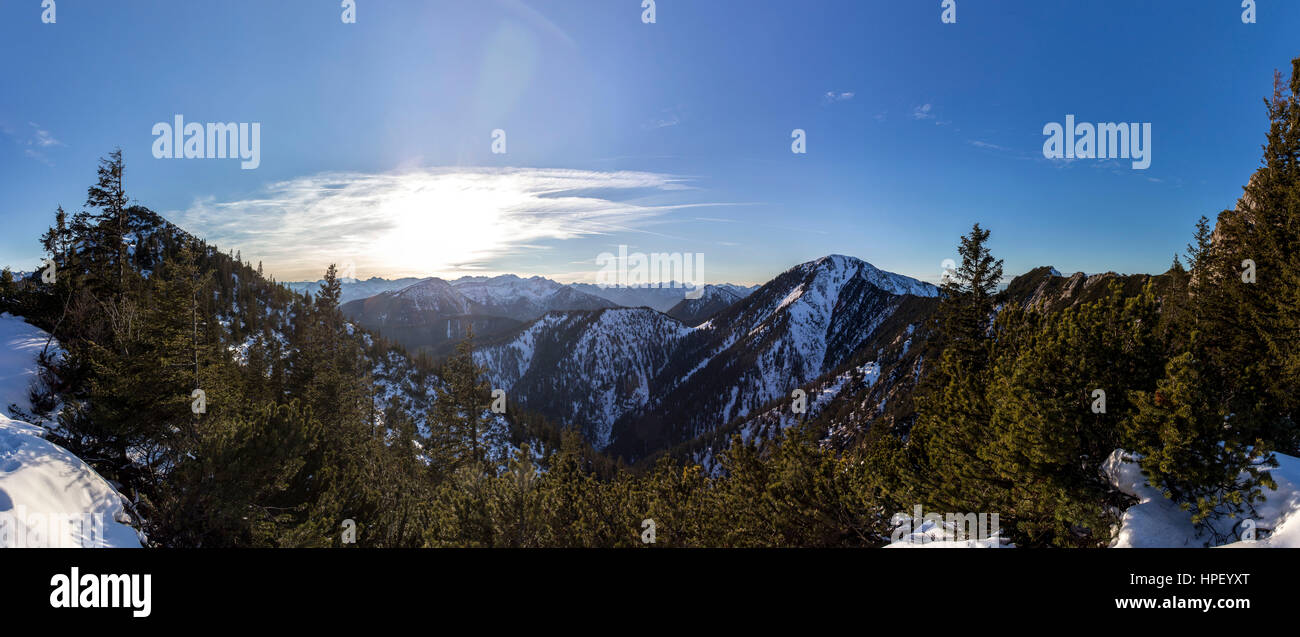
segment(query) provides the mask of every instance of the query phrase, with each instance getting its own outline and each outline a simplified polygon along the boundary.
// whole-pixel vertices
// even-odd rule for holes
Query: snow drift
[[[87,464],[66,450],[44,439],[44,429],[27,423],[10,419],[6,414],[11,403],[27,410],[30,406],[27,390],[35,375],[35,357],[46,345],[48,335],[18,318],[0,313],[0,548],[141,547],[141,542],[124,510],[122,496]]]

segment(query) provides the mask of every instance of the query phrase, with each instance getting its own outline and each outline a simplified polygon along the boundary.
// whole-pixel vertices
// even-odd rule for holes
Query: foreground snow
[[[1107,461],[1106,470],[1120,490],[1140,500],[1126,511],[1122,519],[1120,530],[1111,545],[1115,548],[1145,548],[1204,547],[1211,539],[1195,532],[1190,515],[1147,484],[1136,463],[1129,455],[1117,449]],[[1278,487],[1277,491],[1265,491],[1266,501],[1256,504],[1256,533],[1261,539],[1239,541],[1223,545],[1224,548],[1300,548],[1300,459],[1282,454],[1274,454],[1279,466],[1270,472]],[[1233,521],[1221,524],[1226,530]]]
[[[43,429],[0,415],[0,548],[62,548],[141,547],[139,539],[123,509],[122,498],[108,483],[81,460],[64,449],[42,438]]]
[[[122,498],[113,487],[84,462],[66,450],[44,439],[43,428],[8,418],[10,403],[29,410],[27,388],[35,376],[35,357],[46,344],[49,335],[17,318],[4,313],[0,318],[0,548],[27,547],[140,547],[141,543],[124,510]]]
[[[0,316],[0,413],[8,414],[10,404],[16,404],[25,409],[29,407],[28,390],[31,383],[36,377],[35,359],[46,345],[48,338],[48,334],[16,317],[3,312]]]
[[[1120,527],[1111,544],[1111,548],[1198,548],[1213,544],[1211,536],[1196,531],[1190,514],[1147,484],[1135,460],[1123,450],[1116,450],[1105,463],[1104,469],[1119,490],[1138,499],[1122,516]],[[1278,489],[1265,491],[1266,501],[1256,504],[1254,521],[1257,539],[1235,541],[1216,548],[1300,548],[1300,458],[1274,453],[1279,466],[1270,471]],[[887,548],[989,548],[1003,546],[996,536],[985,539],[952,540],[952,526],[937,520],[923,519],[911,529],[913,517],[900,516],[894,540]],[[1229,532],[1234,519],[1219,524]]]

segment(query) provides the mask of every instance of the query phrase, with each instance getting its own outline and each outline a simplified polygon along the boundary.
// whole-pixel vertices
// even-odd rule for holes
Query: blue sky
[[[223,248],[238,249],[282,280],[315,278],[329,262],[351,263],[359,277],[512,272],[579,281],[595,276],[597,255],[625,243],[634,252],[703,252],[707,280],[760,283],[795,264],[834,252],[857,256],[885,269],[935,282],[961,235],[976,220],[993,230],[993,249],[1013,275],[1047,263],[1063,271],[1161,272],[1187,241],[1196,217],[1231,207],[1258,161],[1267,124],[1261,99],[1270,92],[1272,73],[1300,54],[1300,2],[1259,0],[1257,24],[1242,24],[1240,0],[957,0],[957,24],[940,23],[940,0],[776,1],[658,0],[655,24],[642,24],[640,0],[357,0],[357,23],[343,24],[337,0],[183,2],[57,0],[57,23],[42,24],[40,0],[7,0],[0,5],[0,223],[0,263],[28,270],[41,258],[37,240],[58,204],[80,210],[98,158],[119,145],[125,155],[129,195]],[[1152,167],[1138,172],[1122,161],[1044,159],[1042,127],[1069,114],[1090,122],[1151,122]],[[152,127],[180,113],[189,122],[258,122],[261,166],[242,171],[238,160],[155,160]],[[807,154],[791,153],[791,130],[807,130]],[[494,129],[506,131],[507,153],[492,154]]]

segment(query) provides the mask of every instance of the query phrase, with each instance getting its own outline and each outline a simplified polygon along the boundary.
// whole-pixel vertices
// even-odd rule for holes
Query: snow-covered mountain
[[[346,303],[354,300],[366,298],[385,292],[405,288],[423,279],[410,277],[391,280],[375,277],[364,280],[352,278],[340,278],[341,290],[340,303]],[[312,297],[319,289],[324,280],[316,281],[290,282],[282,284],[295,291]]]
[[[601,307],[650,307],[659,311],[666,312],[682,301],[691,288],[672,283],[655,287],[604,287],[586,283],[563,284],[540,276],[525,278],[507,274],[493,277],[481,276],[466,276],[446,282],[472,300],[487,305],[498,305],[508,308],[513,304],[524,306],[533,303],[542,307],[544,298],[564,288],[608,301],[608,303],[580,309],[597,309]],[[409,277],[394,279],[372,277],[368,279],[340,278],[341,304],[403,289],[428,280],[433,277]],[[312,296],[318,291],[323,280],[282,283],[294,291]],[[724,289],[739,297],[747,296],[759,287],[724,283],[708,286]],[[534,314],[534,318],[556,307],[545,307],[539,311],[523,312]],[[519,314],[518,310],[508,311],[506,315]],[[573,294],[572,299],[582,298]],[[565,305],[553,302],[549,305]]]
[[[552,311],[591,310],[617,306],[616,304],[546,278],[536,276],[525,279],[514,275],[504,275],[490,278],[478,277],[464,277],[451,282],[455,290],[478,305],[477,313],[508,317],[518,320],[530,320]]]
[[[609,444],[613,423],[625,414],[644,405],[662,389],[656,380],[678,345],[692,330],[664,314],[645,308],[619,308],[585,312],[551,313],[526,326],[500,344],[480,349],[474,354],[496,387],[503,389],[523,406],[548,414],[566,425],[579,427],[593,445],[600,449]]]
[[[512,391],[515,399],[565,423],[594,433],[592,443],[632,459],[700,435],[748,413],[841,365],[876,333],[911,298],[932,301],[939,291],[932,285],[880,270],[860,259],[834,255],[794,267],[745,298],[731,298],[729,291],[720,287],[700,300],[705,304],[723,301],[727,306],[694,328],[653,312],[603,312],[602,319],[545,317],[479,354],[495,384]],[[526,365],[514,352],[529,352]],[[537,382],[519,382],[531,372]]]
[[[672,388],[615,425],[616,435],[610,451],[636,457],[643,449],[686,441],[742,417],[847,362],[854,353],[877,336],[877,331],[911,299],[932,299],[939,294],[936,287],[901,275],[885,272],[859,259],[835,254],[791,268],[749,296],[700,325],[679,350],[673,364],[664,370],[661,384]],[[906,322],[893,321],[889,329],[900,330]]]

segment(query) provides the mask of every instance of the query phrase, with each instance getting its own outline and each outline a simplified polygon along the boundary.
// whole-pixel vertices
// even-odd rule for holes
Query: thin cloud
[[[46,155],[46,151],[59,147],[67,146],[63,142],[54,137],[52,133],[35,122],[27,122],[32,132],[28,134],[19,133],[8,127],[0,128],[0,133],[9,138],[18,146],[22,148],[24,155],[48,166],[55,165]]]
[[[928,103],[914,107],[911,113],[911,118],[918,121],[931,121],[938,126],[945,126],[951,124],[951,120],[941,120],[937,118],[933,105]]]
[[[662,203],[664,197],[687,187],[680,176],[646,172],[551,169],[439,168],[386,174],[327,173],[270,184],[259,197],[233,201],[198,200],[186,210],[172,213],[181,225],[216,244],[239,249],[247,257],[262,260],[268,269],[284,280],[315,277],[330,263],[349,263],[389,275],[429,275],[467,269],[488,268],[497,259],[542,247],[544,243],[619,232],[647,233],[658,218],[675,210],[724,205],[716,202]]]
[[[30,148],[27,148],[23,150],[25,155],[48,166],[53,167],[53,162],[51,161],[41,153]]]
[[[54,138],[50,132],[42,128],[37,124],[33,122],[29,122],[29,126],[35,129],[32,139],[27,143],[42,147],[65,146],[62,142]]]
[[[850,91],[827,91],[823,96],[823,101],[827,103],[832,103],[852,100],[855,96],[855,93]]]
[[[986,142],[979,140],[970,140],[968,143],[973,146],[980,148],[999,151],[1011,151],[1009,149],[999,145]]]

